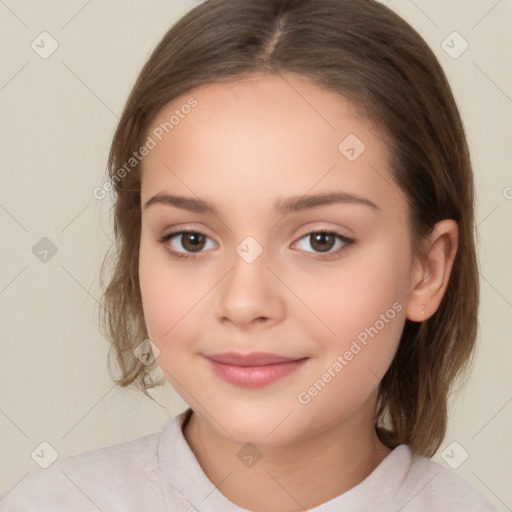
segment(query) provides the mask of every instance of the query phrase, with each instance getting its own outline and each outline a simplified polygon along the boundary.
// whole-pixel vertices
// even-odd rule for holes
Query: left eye
[[[340,233],[328,231],[315,231],[313,232],[309,232],[300,239],[306,241],[304,245],[312,247],[314,251],[310,251],[302,247],[298,247],[302,250],[309,252],[317,252],[321,254],[329,252],[336,248],[335,253],[344,246],[351,244],[353,240],[340,234]]]

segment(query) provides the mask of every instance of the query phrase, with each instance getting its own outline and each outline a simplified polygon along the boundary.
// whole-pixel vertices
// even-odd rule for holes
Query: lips
[[[258,352],[247,354],[242,354],[231,352],[223,353],[206,356],[207,358],[220,363],[246,367],[251,366],[263,366],[294,361],[302,358],[287,357],[269,353]]]
[[[215,375],[221,378],[225,381],[240,387],[251,388],[266,386],[293,373],[303,366],[309,358],[307,357],[297,358],[289,357],[268,353],[258,353],[242,354],[231,352],[226,353],[216,354],[205,356],[211,367]]]

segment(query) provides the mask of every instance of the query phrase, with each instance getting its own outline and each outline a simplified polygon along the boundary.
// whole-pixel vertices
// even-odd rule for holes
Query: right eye
[[[170,233],[164,235],[159,239],[160,243],[164,244],[169,253],[174,256],[180,258],[196,258],[195,253],[200,253],[205,247],[207,240],[211,240],[210,238],[202,233],[195,231],[178,231]],[[180,245],[184,250],[184,252],[178,249]]]

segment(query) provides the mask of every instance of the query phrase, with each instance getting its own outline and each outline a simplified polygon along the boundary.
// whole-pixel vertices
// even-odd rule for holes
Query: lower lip
[[[210,359],[208,360],[215,374],[224,380],[230,383],[241,387],[252,388],[261,387],[267,385],[291,374],[304,365],[308,358],[275,364],[260,366],[240,366],[229,364],[220,363]]]

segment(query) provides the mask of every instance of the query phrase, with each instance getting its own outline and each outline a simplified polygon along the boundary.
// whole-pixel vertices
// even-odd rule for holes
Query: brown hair
[[[446,292],[437,311],[426,321],[419,323],[406,320],[397,353],[379,388],[375,425],[382,441],[391,447],[404,443],[417,453],[432,457],[442,441],[446,430],[448,397],[453,381],[468,369],[476,338],[479,295],[478,273],[474,235],[474,198],[471,162],[462,122],[451,90],[441,66],[424,40],[412,27],[390,9],[373,0],[208,0],[188,12],[166,33],[145,64],[129,96],[113,139],[108,162],[109,176],[115,191],[114,230],[116,243],[112,274],[102,299],[102,330],[112,344],[108,360],[114,355],[122,375],[114,381],[122,386],[135,385],[144,392],[164,382],[153,378],[151,371],[157,365],[145,366],[134,354],[135,347],[148,337],[144,321],[138,277],[138,263],[141,222],[140,191],[140,164],[120,178],[118,171],[142,145],[150,124],[162,108],[180,95],[210,83],[234,81],[256,73],[292,72],[308,78],[315,84],[343,96],[382,127],[391,150],[393,176],[409,205],[411,237],[415,253],[419,254],[420,240],[431,232],[435,224],[442,219],[454,219],[459,226],[459,245]]]

